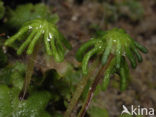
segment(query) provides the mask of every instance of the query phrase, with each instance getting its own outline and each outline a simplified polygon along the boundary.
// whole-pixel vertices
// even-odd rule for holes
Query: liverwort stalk
[[[106,69],[108,69],[114,61],[113,59],[113,55],[110,55],[108,63],[106,65],[101,67],[99,71],[92,84],[91,83],[91,88],[90,86],[89,91],[84,103],[83,104],[82,108],[79,113],[78,116],[79,117],[83,117],[84,116],[86,112],[93,97],[94,93],[94,91],[95,91],[98,84],[101,79],[102,74],[105,73]]]
[[[98,60],[98,58],[96,62],[95,60],[94,62],[90,68],[89,71],[89,73],[82,78],[82,81],[81,79],[77,86],[75,91],[70,102],[66,111],[64,115],[64,117],[70,117],[71,115],[71,114],[76,106],[80,97],[81,96],[83,91],[85,87],[88,82],[89,78],[92,77],[93,74],[95,69],[99,63]]]
[[[35,61],[37,57],[37,53],[38,54],[41,43],[40,40],[37,45],[36,45],[32,54],[33,55],[30,55],[27,62],[27,66],[25,79],[24,83],[23,88],[19,97],[20,97],[20,100],[23,100],[27,92],[28,87],[31,81],[31,79],[33,72]]]
[[[54,57],[54,60],[57,62],[61,62],[64,60],[64,56],[65,52],[64,46],[69,49],[71,49],[72,48],[70,44],[58,30],[55,24],[53,24],[44,19],[36,19],[34,20],[33,20],[26,22],[18,32],[7,40],[5,43],[6,46],[10,45],[16,41],[20,41],[25,38],[22,38],[23,35],[25,35],[28,37],[26,39],[18,49],[17,52],[18,55],[21,55],[28,46],[28,48],[26,52],[29,55],[33,54],[32,55],[29,59],[26,75],[25,84],[23,90],[24,90],[23,94],[23,98],[24,97],[26,93],[26,89],[27,89],[31,79],[32,73],[33,75],[34,62],[33,62],[36,58],[37,54],[37,50],[40,48],[36,45],[40,45],[40,43],[44,42],[47,54]]]

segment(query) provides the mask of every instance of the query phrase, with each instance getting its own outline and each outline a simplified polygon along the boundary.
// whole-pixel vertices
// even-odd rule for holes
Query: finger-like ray
[[[59,38],[55,38],[55,42],[56,40],[55,44],[56,44],[58,49],[64,53],[65,52],[65,48],[64,50],[63,45],[60,39]]]
[[[96,52],[100,51],[96,48],[95,48],[91,50],[84,56],[82,63],[82,70],[84,74],[87,74],[88,73],[88,69],[87,68],[89,60],[93,54],[94,55]]]
[[[24,50],[28,45],[29,44],[36,33],[38,31],[32,31],[32,32],[28,37],[26,40],[20,47],[17,51],[17,54],[20,55],[21,55]]]
[[[10,45],[11,44],[20,37],[28,30],[28,26],[22,28],[17,32],[19,33],[17,33],[13,36],[8,39],[5,43],[5,45]]]
[[[141,51],[144,53],[148,53],[148,50],[143,46],[137,42],[136,41],[134,42],[136,47]]]
[[[104,65],[107,61],[107,60],[112,48],[112,40],[110,39],[108,43],[108,45],[107,45],[102,57],[102,64]]]
[[[132,48],[132,49],[134,53],[135,53],[138,60],[138,62],[142,62],[143,60],[141,55],[135,47]]]
[[[44,40],[46,51],[48,55],[52,55],[52,51],[50,47],[50,42],[51,40],[49,36],[49,33],[48,28],[45,32],[44,36]]]
[[[59,32],[55,29],[57,28],[50,28],[50,31],[54,33],[54,35],[50,34],[53,39],[53,43],[57,53],[56,52],[57,55],[55,56],[59,56],[60,60],[57,61],[62,62],[64,58],[65,48],[64,50],[63,45],[60,39],[59,34]]]
[[[27,50],[27,54],[32,54],[33,51],[36,43],[39,39],[42,33],[42,30],[40,30],[35,36],[31,42]]]
[[[95,44],[97,40],[95,39],[91,39],[93,40],[90,40],[82,45],[78,50],[76,54],[76,58],[78,61],[82,61],[83,55],[87,49]]]
[[[55,41],[53,37],[51,40],[52,41],[50,41],[53,52],[53,55],[56,62],[62,62],[64,58],[62,58],[62,57],[58,51],[57,50],[55,45]]]
[[[136,68],[137,64],[136,63],[135,56],[132,54],[130,49],[129,48],[125,48],[126,50],[126,55],[128,58],[131,64],[132,68]]]
[[[120,79],[121,77],[120,82],[121,82],[120,85],[120,90],[123,91],[126,89],[127,84],[126,80],[127,82],[126,72],[124,68],[122,66],[120,69]]]
[[[61,51],[63,50],[59,47],[61,46],[57,47],[57,52],[59,56],[60,60],[61,63],[64,59],[64,51]]]
[[[113,71],[115,64],[115,60],[116,62],[115,57],[111,62],[109,66],[106,70],[104,74],[104,77],[102,87],[103,90],[106,90],[108,86],[110,79],[110,77]]]
[[[117,45],[116,54],[116,67],[119,68],[120,68],[121,58],[122,53],[121,50],[122,52],[121,48],[122,50],[121,45],[119,41],[117,41]]]
[[[64,58],[65,48],[64,50],[63,45],[60,39],[54,36],[55,38],[55,47],[57,47],[57,52],[61,59],[62,62]]]
[[[128,80],[129,80],[129,72],[128,63],[127,65],[126,61],[124,57],[122,57],[122,65],[120,71],[119,71],[121,79],[120,82],[121,82],[120,85],[120,90],[123,91],[126,89]]]

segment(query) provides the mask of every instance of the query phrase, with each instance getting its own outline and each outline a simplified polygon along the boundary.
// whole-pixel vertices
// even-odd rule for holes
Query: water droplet
[[[50,40],[51,39],[47,38],[47,41],[50,42]]]
[[[49,32],[49,37],[52,38],[51,32],[50,34]]]
[[[32,26],[29,26],[29,29],[32,29]]]
[[[7,53],[7,50],[5,46],[2,47],[4,53]]]
[[[116,42],[116,40],[113,40],[113,42]]]

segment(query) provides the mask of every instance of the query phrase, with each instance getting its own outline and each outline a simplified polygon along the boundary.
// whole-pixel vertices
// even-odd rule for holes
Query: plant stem
[[[35,61],[37,57],[38,52],[40,47],[40,42],[38,42],[35,47],[33,52],[32,55],[29,56],[27,64],[26,74],[23,86],[23,88],[20,94],[20,100],[23,100],[24,99],[28,89],[29,85],[31,81],[31,78],[33,73]]]
[[[112,55],[111,54],[106,65],[102,66],[99,71],[92,84],[90,88],[89,89],[88,94],[82,107],[78,115],[78,117],[84,117],[84,116],[86,112],[93,97],[93,95],[99,82],[101,79],[101,77],[105,71],[108,67],[111,62],[111,60],[112,60],[114,56]]]
[[[79,99],[87,83],[89,79],[92,75],[92,73],[95,73],[93,72],[98,63],[98,61],[95,61],[92,65],[90,69],[89,68],[89,72],[88,75],[83,77],[77,85],[76,89],[72,97],[70,104],[69,104],[67,109],[64,115],[64,117],[70,117],[75,106],[76,106]]]

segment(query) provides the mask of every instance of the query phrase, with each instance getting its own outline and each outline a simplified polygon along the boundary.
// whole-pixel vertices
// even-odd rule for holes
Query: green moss
[[[59,19],[59,18],[57,14],[54,14],[52,15],[49,10],[45,5],[40,3],[41,4],[36,4],[34,5],[30,3],[28,4],[26,4],[17,6],[17,8],[15,10],[11,9],[9,10],[7,19],[8,19],[7,23],[10,27],[18,29],[19,28],[26,22],[32,20],[36,19],[37,18],[41,18],[46,19],[51,22],[53,23],[57,23]]]
[[[3,117],[10,117],[14,116],[19,117],[43,117],[42,115],[44,114],[44,117],[49,117],[51,116],[44,110],[46,106],[47,105],[50,98],[50,94],[48,92],[44,91],[39,91],[41,92],[35,91],[31,92],[30,95],[27,100],[21,101],[19,99],[18,95],[20,91],[19,89],[15,88],[10,88],[6,85],[0,85],[0,116]]]
[[[48,103],[51,98],[51,94],[48,92],[44,90],[42,90],[38,91],[33,88],[31,88],[29,95],[27,99],[22,101],[19,100],[19,94],[22,88],[24,77],[23,79],[25,68],[26,67],[22,64],[16,63],[17,64],[10,65],[6,68],[0,72],[0,76],[3,76],[1,77],[0,78],[1,83],[0,86],[0,117],[14,117],[12,116],[19,117],[51,117],[49,113],[45,111],[45,109]],[[3,82],[4,78],[7,78],[9,82]],[[11,70],[6,70],[6,69],[10,69]],[[9,71],[8,74],[6,73],[8,71]],[[2,71],[7,71],[5,72],[5,73]]]

